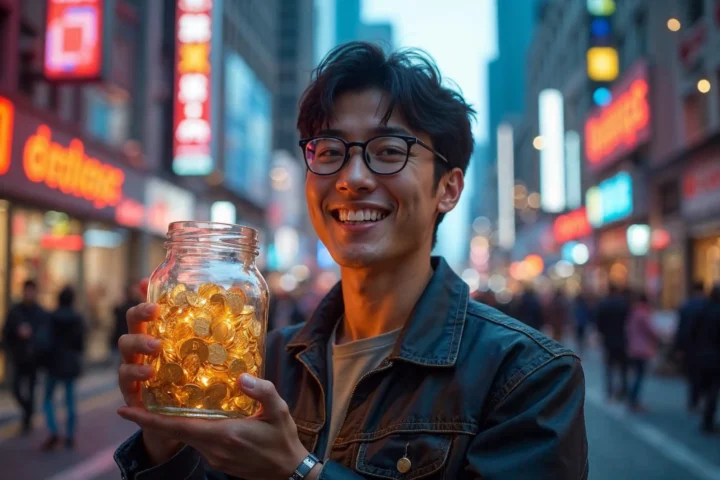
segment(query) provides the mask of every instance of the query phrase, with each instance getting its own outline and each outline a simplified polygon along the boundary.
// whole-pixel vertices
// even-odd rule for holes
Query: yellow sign
[[[607,82],[615,80],[619,74],[619,58],[617,50],[611,47],[591,47],[587,53],[587,72],[590,80],[597,81],[605,81]]]

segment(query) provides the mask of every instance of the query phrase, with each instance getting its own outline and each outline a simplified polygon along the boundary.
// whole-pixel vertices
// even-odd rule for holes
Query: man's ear
[[[446,213],[452,210],[457,204],[459,202],[460,196],[464,188],[464,174],[460,169],[455,168],[443,176],[440,180],[438,188],[438,199],[439,197],[438,210],[439,213]]]

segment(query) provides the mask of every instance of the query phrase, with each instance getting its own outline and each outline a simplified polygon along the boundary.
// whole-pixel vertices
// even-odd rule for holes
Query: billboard
[[[544,144],[540,152],[541,204],[543,211],[553,213],[562,212],[566,206],[565,160],[564,102],[562,93],[558,90],[552,89],[547,89],[540,92],[539,97],[539,132]]]
[[[272,108],[271,95],[268,89],[239,54],[229,51],[225,55],[224,147],[225,179],[229,188],[258,204],[263,206],[268,202],[269,180],[269,170],[272,157]]]
[[[213,161],[211,151],[212,126],[211,121],[211,48],[213,32],[212,16],[213,0],[178,0],[176,22],[176,43],[173,140],[173,171],[178,175],[207,175],[213,171]]]
[[[44,59],[44,75],[50,80],[66,81],[71,80],[98,80],[103,74],[104,42],[104,0],[49,0],[47,4],[46,29]]]

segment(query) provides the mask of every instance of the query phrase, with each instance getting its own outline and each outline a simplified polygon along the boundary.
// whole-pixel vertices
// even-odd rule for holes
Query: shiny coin
[[[222,410],[222,400],[216,400],[212,398],[206,396],[203,400],[203,408],[206,410]]]
[[[236,378],[248,371],[248,367],[242,359],[235,359],[230,362],[229,368],[229,372],[230,376]]]
[[[243,308],[242,312],[240,313],[243,315],[249,315],[255,312],[255,308],[251,305],[247,305],[247,303]]]
[[[198,294],[207,300],[209,300],[213,295],[222,293],[222,288],[216,284],[210,283],[206,283],[201,285],[198,289]]]
[[[198,317],[194,320],[193,327],[194,334],[200,337],[205,337],[209,336],[210,332],[210,320],[204,317]]]
[[[228,294],[229,293],[233,293],[239,295],[245,299],[246,295],[242,287],[234,285],[227,289]]]
[[[219,343],[223,344],[229,342],[232,338],[233,332],[229,325],[225,322],[220,322],[212,327],[212,335],[214,340]]]
[[[157,406],[164,407],[170,407],[177,406],[178,404],[176,397],[169,392],[159,388],[155,388],[152,392],[154,396]]]
[[[216,365],[212,364],[210,365],[211,369],[217,372],[221,372],[223,373],[228,371],[229,367],[224,363]]]
[[[227,383],[220,381],[208,387],[206,391],[206,397],[210,398],[216,402],[220,402],[226,398],[230,391],[230,389]]]
[[[240,315],[245,305],[245,297],[243,292],[242,296],[236,293],[227,293],[226,298],[227,304],[230,310],[233,315]]]
[[[170,290],[169,294],[169,298],[174,298],[179,294],[182,292],[187,291],[187,287],[183,284],[177,284]]]
[[[205,299],[200,296],[194,292],[190,291],[186,293],[186,297],[188,304],[193,307],[202,307],[205,303]]]
[[[208,308],[212,314],[213,320],[218,321],[222,320],[227,314],[229,310],[228,309],[227,303],[225,295],[221,294],[215,294],[210,297],[208,304]]]
[[[233,401],[238,408],[243,412],[248,415],[253,414],[255,409],[254,406],[254,400],[242,394],[237,396],[233,397]]]
[[[169,301],[167,291],[159,296],[155,302],[156,303],[159,305],[168,305]]]
[[[153,322],[149,322],[147,325],[147,334],[157,338],[160,338],[161,335],[160,330],[160,325],[158,322],[154,321]]]
[[[254,316],[250,324],[250,330],[253,336],[256,338],[260,336],[262,332],[262,325]]]
[[[247,336],[244,331],[236,333],[236,342],[233,348],[234,351],[239,351],[243,353],[248,349],[249,345],[249,341]]]
[[[203,388],[195,384],[186,384],[181,389],[181,395],[183,404],[190,407],[195,407],[201,405],[205,396]]]
[[[209,355],[208,359],[211,364],[218,365],[224,363],[227,359],[227,350],[221,345],[216,343],[212,344],[208,347]]]
[[[172,333],[172,337],[175,342],[180,342],[185,340],[193,335],[193,327],[189,324],[184,322],[178,324],[174,329]],[[180,352],[182,357],[182,350],[181,352]]]
[[[255,365],[255,358],[252,352],[249,351],[244,354],[242,358],[245,363],[248,367],[251,367]]]
[[[254,357],[255,365],[259,367],[261,366],[263,361],[262,356],[258,353],[260,352],[255,352]]]
[[[190,379],[194,379],[197,375],[200,369],[202,362],[197,354],[191,354],[182,359],[182,366]]]
[[[180,349],[180,355],[183,359],[191,354],[196,354],[202,363],[208,360],[209,353],[208,346],[201,339],[191,338],[183,343]]]
[[[188,292],[184,291],[183,291],[179,293],[174,297],[174,301],[175,306],[181,307],[188,306]]]
[[[183,377],[183,369],[179,364],[175,363],[164,363],[159,369],[158,373],[158,377],[162,383],[167,384],[178,384],[182,381]]]

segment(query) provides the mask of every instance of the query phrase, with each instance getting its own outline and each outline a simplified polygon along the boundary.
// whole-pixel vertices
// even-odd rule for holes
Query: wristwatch
[[[295,470],[288,480],[303,480],[316,464],[321,463],[319,459],[310,452],[306,457]]]

